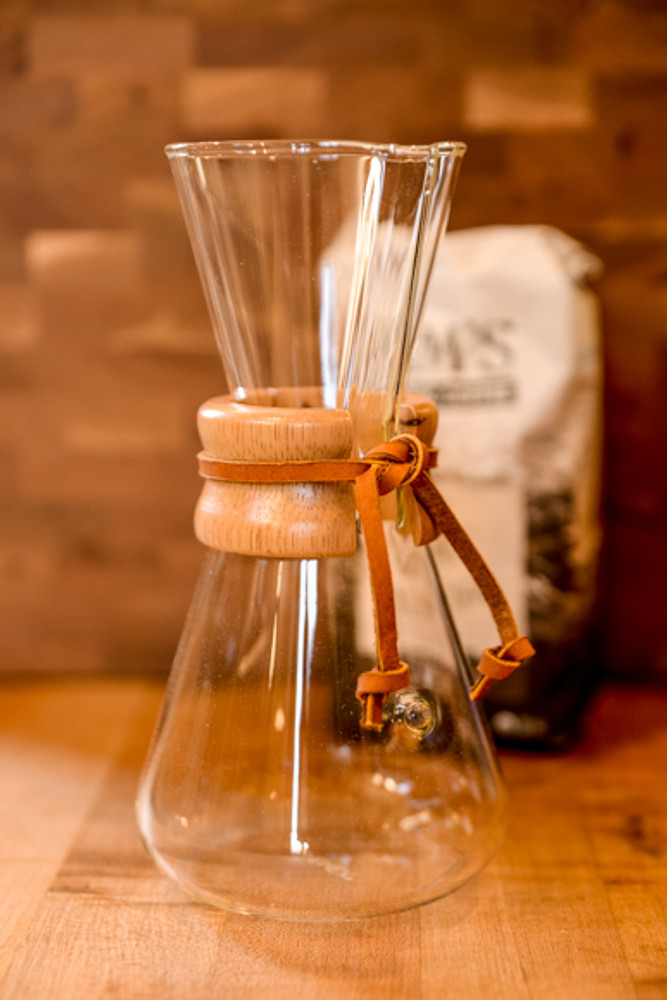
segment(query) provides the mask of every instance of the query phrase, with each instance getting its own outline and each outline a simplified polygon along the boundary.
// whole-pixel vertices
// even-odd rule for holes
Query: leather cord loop
[[[387,695],[391,693],[406,688],[410,683],[409,666],[400,660],[396,667],[382,670],[379,665],[372,670],[361,673],[357,679],[356,696],[362,703],[364,709],[362,722],[363,728],[378,730],[382,728],[382,705]]]
[[[429,447],[414,435],[403,434],[394,438],[388,443],[375,446],[366,453],[364,459],[378,466],[378,488],[381,495],[385,495],[402,486],[409,486],[424,472],[436,465],[437,452]]]
[[[509,676],[521,663],[526,657],[532,655],[532,648],[527,648],[528,639],[520,638],[506,645],[487,649],[483,653],[480,662],[480,671],[486,676],[495,680],[502,680]]]
[[[519,635],[515,620],[503,591],[486,563],[430,477],[429,470],[436,466],[437,452],[413,435],[403,434],[370,449],[362,459],[328,459],[308,461],[245,462],[221,460],[203,452],[199,454],[199,470],[202,477],[245,483],[353,482],[367,550],[375,619],[378,661],[377,667],[358,676],[357,696],[364,705],[363,726],[378,730],[382,724],[382,703],[388,694],[409,685],[409,669],[399,658],[394,593],[379,497],[408,486],[413,492],[422,524],[421,543],[429,542],[442,533],[473,578],[490,610],[501,640],[501,645],[484,651],[477,666],[482,677],[471,688],[471,698],[478,699],[494,680],[504,679],[534,653],[530,640]]]
[[[409,684],[409,666],[401,661],[396,669],[381,671],[377,669],[365,672],[360,675],[357,685],[357,694],[383,693],[404,688]]]

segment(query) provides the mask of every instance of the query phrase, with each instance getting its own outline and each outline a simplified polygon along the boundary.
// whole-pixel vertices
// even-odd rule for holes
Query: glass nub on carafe
[[[376,638],[364,540],[351,509],[352,552],[323,556],[300,547],[301,522],[270,524],[268,534],[288,545],[288,556],[238,549],[225,528],[204,539],[209,548],[176,656],[138,795],[139,825],[148,850],[162,870],[195,897],[233,911],[291,920],[345,920],[399,911],[439,898],[467,882],[487,863],[499,843],[504,819],[504,789],[485,727],[468,695],[466,667],[444,592],[427,552],[395,529],[396,503],[388,506],[385,533],[394,572],[400,653],[410,666],[410,685],[386,697],[378,731],[365,731],[355,690],[357,677],[376,663]],[[249,421],[290,442],[286,460],[311,453],[325,420],[304,418],[307,411],[334,410],[341,428],[349,417],[350,437],[342,449],[350,459],[397,432],[404,416],[403,383],[418,326],[436,248],[446,224],[454,184],[464,147],[456,142],[410,147],[334,142],[181,143],[167,148],[223,362],[228,399],[249,411]],[[258,494],[249,516],[271,522],[277,511]],[[292,490],[304,509],[317,503],[304,484]],[[221,413],[214,400],[202,421]],[[230,503],[219,518],[236,516]],[[242,430],[233,439],[245,448]]]

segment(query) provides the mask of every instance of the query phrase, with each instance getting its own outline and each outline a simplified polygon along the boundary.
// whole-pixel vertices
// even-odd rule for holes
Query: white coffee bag
[[[601,367],[600,334],[596,297],[586,283],[600,271],[600,262],[578,243],[556,229],[535,226],[511,227],[497,226],[447,233],[435,266],[409,376],[408,389],[431,396],[439,406],[439,466],[433,477],[500,581],[514,609],[521,629],[535,639],[551,643],[572,640],[590,613],[600,539],[599,500],[601,454]],[[447,545],[439,540],[432,549],[451,601],[466,651],[474,659],[483,647],[498,642],[491,620],[471,580]]]

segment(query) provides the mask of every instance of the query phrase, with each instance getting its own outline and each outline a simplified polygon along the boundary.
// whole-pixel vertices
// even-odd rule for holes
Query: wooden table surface
[[[502,852],[472,885],[437,903],[403,915],[339,925],[285,924],[227,914],[190,901],[158,874],[143,852],[134,822],[133,799],[139,772],[162,695],[159,680],[132,678],[6,681],[0,685],[0,999],[5,1000],[95,1000],[99,998],[181,1000],[255,998],[322,1000],[469,998],[571,1000],[653,1000],[667,996],[667,691],[605,688],[593,706],[583,743],[562,757],[503,754],[502,761],[511,796],[511,822]]]

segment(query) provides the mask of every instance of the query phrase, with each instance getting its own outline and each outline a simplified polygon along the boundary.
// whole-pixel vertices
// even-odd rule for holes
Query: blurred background
[[[602,616],[604,670],[612,677],[667,682],[664,569],[667,558],[667,467],[663,444],[667,388],[667,5],[663,0],[512,0],[156,0],[0,0],[0,670],[10,672],[167,670],[203,556],[190,527],[197,494],[195,409],[225,386],[163,149],[168,141],[219,138],[325,137],[413,143],[456,138],[470,144],[451,218],[453,228],[498,224],[552,224],[585,243],[605,265],[595,288],[601,302],[604,340],[606,426]]]

